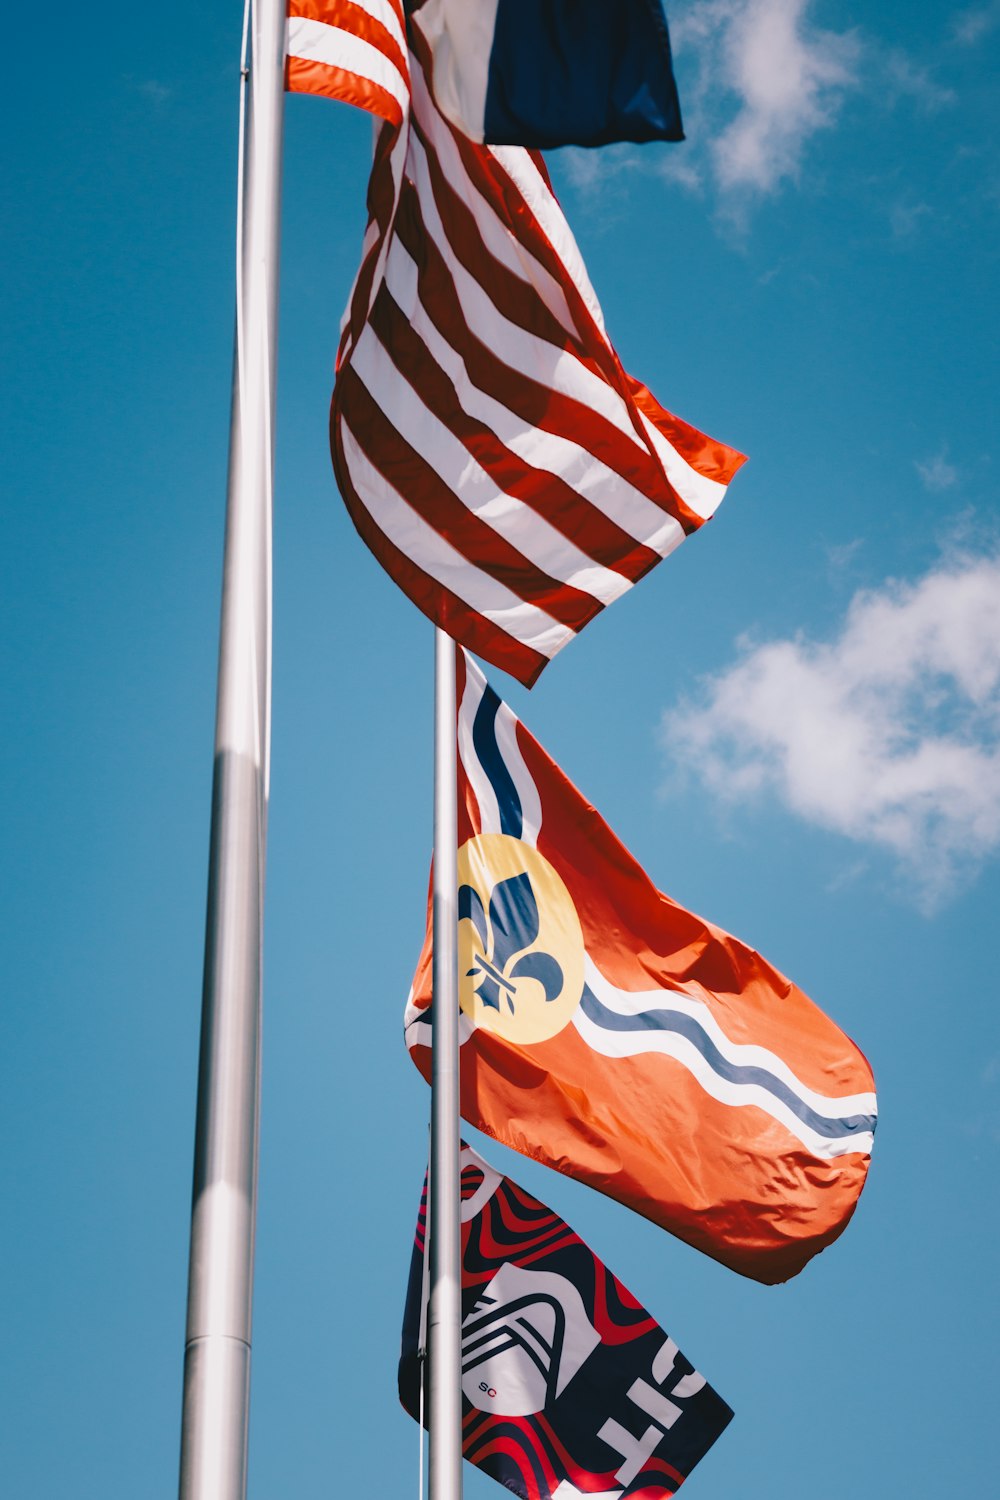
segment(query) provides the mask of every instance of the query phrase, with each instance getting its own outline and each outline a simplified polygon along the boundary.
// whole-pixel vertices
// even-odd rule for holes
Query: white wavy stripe
[[[368,257],[374,250],[379,241],[382,231],[377,221],[373,217],[367,224],[362,244],[359,268],[354,278],[339,325],[339,336],[342,338],[349,321],[355,293]],[[347,359],[351,345],[347,344],[343,356]]]
[[[471,332],[494,352],[501,351],[504,364],[529,378],[599,413],[644,454],[649,450],[636,431],[622,396],[572,353],[528,332],[505,317],[476,279],[462,265],[452,251],[432,193],[425,152],[414,134],[409,136],[408,165],[416,187],[428,237],[440,253],[453,278],[465,322]]]
[[[388,31],[397,43],[404,57],[407,55],[407,42],[404,29],[392,0],[351,0],[354,5],[363,10]]]
[[[705,520],[712,516],[726,494],[727,485],[702,474],[691,466],[643,411],[640,416],[651,443],[665,470],[668,480],[689,507]]]
[[[431,1025],[418,1019],[404,1021],[404,1034],[406,1047],[409,1051],[418,1046],[422,1046],[431,1050],[433,1046],[433,1029]]]
[[[492,431],[511,452],[534,468],[555,474],[627,534],[664,557],[683,541],[685,534],[679,522],[590,452],[571,439],[529,424],[473,382],[462,357],[443,337],[419,300],[417,267],[401,241],[395,239],[386,263],[385,285],[438,364],[456,387],[463,411]]]
[[[584,1492],[575,1487],[568,1479],[564,1479],[552,1493],[551,1500],[618,1500],[622,1493],[622,1488],[618,1487],[612,1491],[596,1492]]]
[[[340,431],[347,467],[355,487],[376,526],[414,564],[469,605],[471,609],[521,643],[551,659],[576,633],[534,605],[528,604],[488,574],[476,568],[415,511],[391,484],[375,469],[341,413]]]
[[[441,111],[463,132],[479,143],[483,141],[485,105],[489,78],[489,65],[494,35],[498,0],[478,0],[472,4],[455,4],[453,0],[427,0],[415,15],[414,23],[423,34],[433,54],[436,94]]]
[[[535,848],[542,820],[542,809],[537,789],[525,763],[516,736],[518,719],[502,700],[495,721],[496,735],[499,751],[514,783],[521,806],[522,820],[521,841]]]
[[[395,218],[398,210],[401,188],[405,174],[410,130],[408,118],[404,117],[402,127],[397,132],[389,154],[389,165],[393,186],[393,199],[390,220],[382,237],[370,285],[368,305],[365,315],[367,320],[384,275],[387,258],[394,241]]]
[[[378,246],[370,286],[368,303],[364,315],[366,320],[383,279],[387,256],[393,241],[393,229],[405,167],[408,132],[408,124],[405,110],[402,128],[397,131],[389,154],[388,165],[393,187],[392,206],[385,227],[373,218],[367,226],[363,243],[363,254],[340,325],[341,337],[350,318],[351,307],[357,286],[365,269],[366,256],[371,254],[374,247]],[[383,124],[373,115],[373,150]],[[349,339],[343,349],[343,359],[346,364],[354,343]]]
[[[487,148],[515,183],[575,285],[600,332],[606,337],[603,315],[574,236],[557,200],[552,193],[534,160],[525,148],[514,146],[493,146]]]
[[[608,605],[631,587],[629,579],[592,561],[565,536],[523,501],[503,491],[460,441],[422,401],[417,390],[398,369],[372,328],[367,328],[355,347],[351,361],[353,370],[405,442],[420,455],[463,506],[518,551],[541,572]]]
[[[395,64],[378,48],[349,32],[323,22],[301,17],[290,17],[288,23],[288,56],[341,69],[380,86],[397,99],[405,115],[409,104],[410,92],[408,83]]]
[[[462,1197],[460,1212],[462,1222],[469,1222],[481,1212],[492,1197],[503,1180],[502,1174],[498,1172],[468,1146],[463,1146],[460,1152],[460,1173],[467,1167],[475,1167],[483,1173],[483,1180],[475,1192],[469,1198]]]
[[[735,1084],[717,1074],[694,1044],[675,1032],[653,1029],[636,1032],[616,1032],[601,1027],[588,1018],[581,1007],[573,1014],[572,1023],[588,1046],[603,1056],[620,1059],[631,1056],[654,1053],[672,1058],[686,1068],[708,1094],[719,1102],[732,1107],[755,1106],[782,1125],[816,1157],[829,1160],[848,1154],[871,1154],[874,1134],[870,1131],[834,1138],[821,1135],[800,1118],[782,1101],[761,1085],[751,1083]],[[652,992],[660,997],[659,1009],[664,1009],[661,992]],[[872,1097],[860,1095],[850,1097],[856,1101]],[[873,1108],[858,1112],[874,1113]]]
[[[620,990],[605,978],[589,956],[585,954],[585,981],[603,1006],[623,1016],[637,1016],[649,1011],[672,1010],[685,1015],[696,1021],[725,1058],[735,1066],[752,1066],[768,1071],[782,1082],[816,1113],[831,1120],[837,1120],[849,1115],[876,1115],[877,1097],[871,1092],[840,1096],[828,1096],[818,1093],[802,1082],[779,1056],[759,1045],[733,1042],[726,1034],[707,1005],[682,992],[666,989],[657,989],[635,992]]]
[[[414,114],[428,137],[446,178],[473,216],[485,246],[496,259],[520,279],[532,287],[555,318],[572,336],[579,336],[563,290],[556,279],[508,229],[468,176],[459,150],[453,136],[432,102],[422,70],[415,59],[411,59],[411,83]]]
[[[407,44],[404,31],[392,0],[351,0],[354,5],[365,12],[374,20],[385,28],[397,43],[403,56],[407,56]],[[337,29],[334,20],[314,22],[318,25],[326,25],[330,30]],[[296,20],[303,18],[290,15],[289,26]],[[295,0],[290,0],[289,11],[294,9]],[[338,7],[336,5],[332,8],[335,14]]]
[[[433,1027],[431,1023],[422,1019],[426,1013],[426,1009],[420,1009],[408,1002],[404,1016],[404,1038],[407,1049],[411,1050],[418,1045],[429,1049],[433,1048]],[[458,1038],[460,1046],[464,1045],[472,1035],[474,1028],[464,1012],[460,1012],[458,1024]]]
[[[721,1103],[733,1107],[754,1105],[781,1124],[817,1158],[831,1159],[850,1153],[870,1153],[873,1139],[870,1131],[849,1139],[831,1139],[820,1136],[766,1089],[754,1084],[733,1085],[716,1074],[695,1047],[683,1037],[671,1032],[647,1031],[636,1033],[610,1032],[596,1025],[578,1008],[571,1022],[592,1051],[611,1058],[623,1058],[640,1054],[656,1053],[671,1057],[687,1069],[707,1093]]]
[[[479,830],[483,833],[499,833],[501,829],[499,807],[492,783],[487,776],[476,754],[473,737],[474,722],[486,685],[486,679],[473,662],[468,653],[464,652],[466,671],[465,687],[458,717],[458,754],[479,807]]]
[[[368,256],[380,237],[382,230],[376,219],[372,218],[366,227],[362,243],[360,264],[362,268]]]

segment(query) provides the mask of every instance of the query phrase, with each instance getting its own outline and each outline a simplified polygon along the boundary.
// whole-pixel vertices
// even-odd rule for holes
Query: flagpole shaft
[[[285,19],[285,0],[253,0],[249,118],[241,148],[243,165],[237,285],[237,330],[231,415],[228,483],[190,1252],[179,1492],[181,1500],[244,1500],[246,1492],[253,1268],[257,1181],[263,910],[270,734],[271,514]]]
[[[457,790],[456,649],[454,641],[440,629],[435,630],[433,968],[432,1124],[431,1128],[429,1357],[430,1371],[429,1432],[429,1500],[462,1500],[462,1477],[460,1131],[457,929]]]

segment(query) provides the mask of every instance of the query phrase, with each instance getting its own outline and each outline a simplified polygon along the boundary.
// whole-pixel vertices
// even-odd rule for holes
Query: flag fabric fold
[[[584,1494],[599,1500],[656,1500],[673,1494],[731,1420],[732,1411],[657,1323],[561,1218],[465,1146],[462,1151],[462,1376],[464,1457],[525,1500],[567,1500]],[[399,1371],[400,1399],[410,1415],[419,1419],[420,1349],[425,1345],[426,1309],[425,1251],[427,1192],[425,1183],[410,1270]]]
[[[360,107],[399,128],[403,124],[409,110],[409,76],[404,15],[401,0],[288,0],[286,84],[290,91],[324,96]]]
[[[289,85],[361,103],[386,121],[376,144],[361,265],[345,316],[331,414],[331,445],[338,484],[357,530],[390,576],[429,618],[488,661],[530,685],[554,654],[713,514],[743,456],[671,415],[622,367],[605,332],[601,311],[540,156],[519,146],[476,145],[441,112],[435,93],[434,61],[421,7],[407,19],[398,0],[291,0]]]
[[[420,12],[420,27],[433,53],[436,97],[444,115],[474,142],[544,148],[568,145],[595,146],[618,141],[682,140],[683,135],[666,18],[658,0],[480,0],[409,0],[408,10]]]
[[[763,1282],[786,1281],[844,1230],[864,1184],[877,1116],[872,1071],[856,1046],[805,994],[744,943],[688,912],[658,891],[594,810],[489,686],[477,665],[460,652],[458,722],[460,1059],[462,1114],[494,1138],[617,1199],[733,1269]],[[405,1013],[406,1040],[414,1062],[429,1079],[433,1030],[430,927]]]
[[[448,119],[470,139],[481,144],[512,144],[535,148],[684,139],[667,25],[660,0],[495,0],[353,0],[288,0],[287,83],[292,91],[324,95],[360,106],[398,125],[406,109],[406,13],[419,12],[419,28],[434,61],[439,106]]]

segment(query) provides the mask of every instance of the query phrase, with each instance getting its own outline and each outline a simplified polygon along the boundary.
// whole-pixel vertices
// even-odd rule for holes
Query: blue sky
[[[716,519],[558,658],[532,693],[493,680],[667,892],[757,946],[844,1026],[873,1062],[883,1112],[868,1186],[845,1237],[786,1288],[753,1286],[585,1189],[490,1145],[484,1153],[565,1216],[659,1319],[736,1410],[736,1420],[688,1484],[689,1495],[835,1500],[982,1490],[993,1476],[1000,1084],[994,937],[1000,885],[1000,576],[995,399],[1000,8],[793,0],[692,0],[670,11],[689,140],[679,147],[553,153],[550,163],[622,359],[670,408],[751,455]],[[3,317],[3,993],[4,1354],[0,1370],[5,1480],[12,1495],[129,1500],[175,1493],[231,357],[238,9],[179,4],[159,15],[118,5],[60,15],[57,46],[23,35],[6,70]],[[329,472],[326,419],[337,324],[357,262],[370,135],[368,121],[326,101],[292,98],[287,106],[276,498],[274,723],[266,943],[265,1049],[250,1468],[252,1500],[411,1490],[417,1434],[394,1400],[398,1331],[426,1141],[427,1093],[401,1045],[402,1007],[421,938],[430,840],[431,632],[353,535]],[[472,1500],[500,1492],[469,1470]]]

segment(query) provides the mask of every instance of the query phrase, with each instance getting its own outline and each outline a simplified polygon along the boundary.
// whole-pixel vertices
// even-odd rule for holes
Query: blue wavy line
[[[495,792],[500,816],[501,832],[520,839],[522,833],[523,821],[521,805],[515,784],[502,757],[496,737],[495,722],[501,701],[493,689],[486,685],[473,724],[473,744],[481,765]]]
[[[876,1116],[860,1115],[829,1118],[818,1113],[807,1104],[781,1079],[760,1066],[735,1064],[724,1056],[701,1025],[693,1018],[681,1012],[667,1009],[650,1010],[634,1015],[622,1015],[602,1005],[589,987],[585,985],[580,1006],[594,1024],[608,1030],[620,1032],[651,1030],[669,1031],[682,1036],[694,1046],[712,1069],[722,1078],[735,1085],[757,1084],[784,1104],[819,1136],[830,1140],[875,1131]]]

